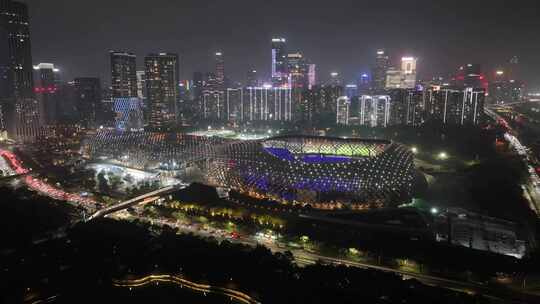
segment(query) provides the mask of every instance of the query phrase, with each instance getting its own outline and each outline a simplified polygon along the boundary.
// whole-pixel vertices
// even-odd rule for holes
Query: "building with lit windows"
[[[136,71],[137,83],[137,97],[141,99],[142,100],[144,100],[146,96],[145,76],[145,71]]]
[[[225,73],[225,65],[224,56],[223,52],[219,51],[214,54],[215,70],[215,88],[213,89],[220,90],[224,90],[225,86],[225,82],[226,78]]]
[[[377,50],[375,62],[372,68],[372,88],[375,93],[379,93],[384,92],[386,85],[387,72],[390,67],[390,62],[389,57],[383,49]]]
[[[41,113],[40,117],[42,121],[42,124],[49,125],[55,125],[58,121],[60,110],[60,102],[58,94],[59,89],[59,69],[55,68],[53,63],[41,63],[35,66],[34,65],[35,79],[35,84],[34,91],[41,109]]]
[[[31,50],[29,22],[28,8],[26,4],[20,2],[8,0],[1,0],[0,5],[0,106],[5,127],[8,133],[9,138],[21,142],[33,142],[39,135],[42,127],[41,106],[34,94],[33,73]]]
[[[308,65],[308,89],[312,89],[317,83],[316,74],[316,64],[311,63],[309,64]]]
[[[315,124],[331,124],[335,123],[335,118],[337,109],[336,107],[338,98],[344,95],[343,88],[342,86],[325,85],[327,86],[315,86],[304,92],[302,98],[299,108],[298,118],[303,121],[312,122]]]
[[[202,103],[203,117],[205,120],[209,120],[224,121],[228,120],[225,96],[224,92],[221,90],[207,90],[209,89],[203,91],[202,96]]]
[[[101,131],[86,140],[82,150],[86,158],[112,158],[129,166],[145,168],[162,167],[166,164],[175,164],[178,168],[195,166],[200,169],[207,184],[234,190],[257,198],[276,200],[290,205],[295,204],[322,209],[359,209],[395,206],[410,201],[413,181],[415,173],[412,152],[406,147],[390,141],[380,140],[347,139],[309,136],[285,136],[266,139],[242,141],[211,137],[200,137],[174,133],[122,132]]]
[[[375,127],[386,127],[390,125],[390,114],[391,100],[390,96],[386,95],[363,95],[360,97],[359,112],[359,124],[364,126]]]
[[[113,106],[114,108],[116,128],[122,131],[141,131],[144,126],[143,105],[141,99],[137,97],[127,97],[123,98],[114,98],[114,102]]]
[[[483,122],[485,96],[485,90],[482,88],[474,88],[470,87],[466,88],[432,87],[424,91],[425,112],[426,120],[437,121],[447,124],[455,124],[459,125],[470,124],[477,125]]]
[[[415,88],[416,84],[416,77],[417,73],[416,70],[417,62],[417,58],[411,57],[403,57],[401,60],[401,69],[388,68],[386,75],[386,80],[385,89],[397,89],[401,88],[406,89],[411,89]]]
[[[349,125],[350,108],[351,102],[348,96],[342,96],[337,99],[336,112],[336,124],[341,125]]]
[[[392,89],[387,92],[391,99],[390,120],[390,125],[396,125],[419,126],[424,123],[425,118],[424,115],[425,110],[424,93],[422,90],[410,89]]]
[[[138,96],[138,92],[136,64],[136,55],[134,54],[122,51],[109,51],[110,58],[112,98],[121,98],[136,97]]]
[[[103,122],[103,114],[104,112],[102,100],[102,93],[100,79],[91,77],[82,77],[80,78],[75,78],[73,86],[74,91],[75,105],[77,116],[77,120],[83,127],[90,128],[94,128]]]
[[[272,59],[271,71],[272,81],[273,86],[278,87],[288,86],[288,65],[287,61],[286,38],[273,38],[272,41],[271,57]]]
[[[289,53],[287,57],[288,64],[289,82],[289,87],[295,89],[306,89],[308,86],[308,77],[309,67],[303,54],[299,52]]]
[[[148,106],[150,114],[149,117],[149,126],[156,129],[167,128],[175,124],[177,116],[178,81],[179,77],[179,63],[177,54],[167,53],[160,53],[158,54],[151,54],[145,57],[145,80]]]
[[[293,90],[287,87],[275,87],[266,86],[262,87],[250,87],[234,89],[228,89],[226,94],[225,109],[229,120],[240,121],[291,121],[293,118],[293,109],[294,107],[292,94]]]
[[[245,86],[250,87],[255,87],[259,86],[259,82],[257,74],[257,70],[253,69],[249,69],[246,75],[246,82]]]

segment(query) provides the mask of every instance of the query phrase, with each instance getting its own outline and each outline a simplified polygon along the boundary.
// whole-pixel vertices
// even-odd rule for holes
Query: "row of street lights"
[[[445,160],[449,158],[449,156],[446,152],[442,151],[436,155],[436,158],[440,160]],[[413,146],[412,148],[411,146],[411,152],[416,155],[417,154],[419,153],[419,149],[417,147]]]

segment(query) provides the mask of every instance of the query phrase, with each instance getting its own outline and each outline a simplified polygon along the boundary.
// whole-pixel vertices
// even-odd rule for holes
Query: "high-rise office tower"
[[[336,124],[341,125],[349,125],[350,100],[347,96],[342,96],[338,98],[337,97],[336,106]]]
[[[384,49],[378,49],[376,55],[375,63],[372,68],[372,88],[375,93],[379,93],[385,91],[387,72],[390,66],[389,58]]]
[[[256,87],[260,84],[259,83],[257,76],[257,70],[253,69],[249,69],[246,75],[246,87]]]
[[[482,87],[482,83],[481,66],[480,64],[467,64],[464,71],[464,86],[467,87],[479,88]]]
[[[314,86],[313,88],[304,92],[303,97],[299,105],[299,112],[297,115],[299,120],[312,122],[318,125],[327,125],[335,123],[337,110],[337,99],[343,95],[343,87],[339,86]]]
[[[420,126],[424,121],[424,114],[425,108],[423,91],[412,89],[391,89],[388,93],[391,99],[390,116],[390,125],[399,125]]]
[[[289,53],[287,56],[288,65],[289,81],[289,86],[294,89],[307,89],[308,85],[308,77],[309,67],[303,54],[299,52]]]
[[[103,122],[103,116],[102,93],[100,79],[91,77],[74,78],[74,90],[75,106],[78,116],[78,121],[83,127],[94,128]]]
[[[331,71],[329,80],[327,85],[338,86],[342,85],[342,80],[340,74],[337,72],[332,72]]]
[[[287,85],[288,81],[288,65],[287,61],[286,40],[285,38],[272,38],[272,65],[271,69],[272,75],[272,82],[273,86],[278,87],[282,87]]]
[[[411,57],[403,57],[401,60],[401,65],[400,69],[390,68],[387,70],[386,79],[386,89],[400,89],[398,88],[407,89],[411,89],[415,88],[416,84],[416,74],[417,58]]]
[[[215,65],[215,79],[216,89],[221,90],[225,89],[225,68],[224,57],[223,53],[220,51],[215,53],[214,57]]]
[[[403,75],[402,89],[403,88],[411,89],[415,88],[416,84],[417,72],[417,61],[418,59],[414,57],[403,57],[401,60],[401,71]]]
[[[366,73],[361,73],[358,78],[357,86],[358,90],[361,95],[369,93],[370,83],[369,75]]]
[[[59,76],[58,78],[59,69],[55,68],[53,63],[41,63],[33,67],[36,75],[35,80],[35,86],[34,90],[40,106],[42,123],[49,125],[53,125],[57,123],[60,110],[59,98],[58,94],[59,88]]]
[[[9,0],[0,0],[0,103],[3,118],[10,138],[20,141],[32,141],[40,134],[40,107],[38,101],[34,98],[33,85],[33,73],[30,38],[28,10],[26,4]]]
[[[176,103],[178,95],[179,63],[177,54],[165,53],[151,54],[145,57],[145,73],[147,93],[147,100],[150,112],[149,123],[150,127],[160,129],[170,127],[176,122],[177,112],[177,107]]]
[[[142,101],[146,96],[145,75],[145,71],[136,71],[137,83],[137,97],[141,99]]]
[[[387,127],[390,122],[390,106],[391,108],[390,97],[387,95],[377,95],[373,96],[367,95],[363,95],[360,97],[359,114],[359,124],[372,127]]]
[[[262,87],[250,87],[234,89],[228,89],[222,104],[217,103],[218,99],[209,99],[210,103],[204,103],[208,109],[204,115],[208,115],[210,119],[227,119],[231,121],[291,121],[293,118],[293,111],[294,105],[292,97],[292,89],[288,88],[278,88],[267,86]],[[220,113],[222,108],[225,112],[225,114]]]
[[[308,67],[308,89],[312,89],[316,84],[316,64],[309,64]]]
[[[136,59],[136,55],[122,51],[110,51],[111,84],[112,90],[112,98],[129,97],[137,97],[137,82]]]
[[[424,91],[425,112],[426,120],[438,121],[447,124],[456,124],[460,125],[469,124],[479,124],[483,121],[484,110],[485,90],[482,88],[447,88],[433,87]]]

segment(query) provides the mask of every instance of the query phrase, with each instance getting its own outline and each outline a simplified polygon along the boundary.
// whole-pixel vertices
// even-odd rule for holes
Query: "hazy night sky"
[[[97,76],[109,83],[108,51],[114,49],[134,52],[138,57],[138,70],[142,69],[142,59],[147,53],[164,51],[180,53],[182,78],[191,78],[193,71],[210,71],[210,55],[216,50],[222,50],[226,57],[226,74],[235,81],[244,81],[246,72],[251,66],[261,72],[261,76],[268,77],[270,69],[270,40],[273,35],[287,38],[289,51],[300,50],[314,63],[318,65],[318,79],[325,80],[330,71],[339,71],[347,82],[368,68],[378,47],[386,48],[396,62],[402,55],[413,55],[419,57],[419,71],[422,78],[436,74],[447,74],[462,64],[470,62],[481,63],[486,74],[515,54],[520,58],[523,77],[531,88],[540,88],[540,22],[536,0],[445,1],[425,0],[339,0],[329,1],[197,0],[153,0],[149,1],[121,0],[26,0],[30,11],[34,63],[51,62],[61,67],[64,81],[79,76]]]

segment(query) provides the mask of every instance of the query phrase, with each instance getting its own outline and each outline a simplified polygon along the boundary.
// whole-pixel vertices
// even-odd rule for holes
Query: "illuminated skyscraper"
[[[288,66],[287,59],[286,42],[285,38],[272,38],[272,65],[271,69],[272,75],[272,84],[277,87],[282,87],[287,85],[288,81]]]
[[[308,67],[308,89],[312,89],[316,84],[316,65],[314,64],[309,64]]]
[[[350,101],[350,99],[346,96],[342,96],[338,98],[337,97],[336,106],[336,124],[341,125],[348,125],[349,123]]]
[[[424,91],[425,112],[426,120],[438,121],[447,124],[455,124],[459,125],[470,124],[479,124],[483,121],[484,110],[485,90],[482,88],[448,88],[434,87]]]
[[[177,107],[179,67],[178,55],[170,53],[160,53],[158,54],[151,54],[145,57],[145,70],[147,94],[147,99],[150,111],[149,124],[151,128],[160,129],[170,127],[176,122],[177,112]]]
[[[400,89],[398,88],[407,89],[411,89],[415,88],[416,84],[416,77],[417,73],[416,70],[417,62],[417,58],[411,57],[403,57],[401,60],[401,69],[388,68],[386,76],[386,89]]]
[[[372,68],[372,89],[377,93],[383,92],[385,88],[386,84],[386,76],[388,70],[390,66],[389,58],[383,49],[379,49],[376,54],[376,58],[374,66]]]
[[[289,53],[287,57],[288,62],[289,84],[290,87],[296,89],[306,89],[308,86],[308,77],[309,67],[303,54],[299,52]]]
[[[145,71],[136,71],[137,83],[137,97],[141,99],[142,101],[146,96],[145,75]]]
[[[215,63],[215,79],[216,89],[221,90],[223,90],[225,86],[225,68],[224,57],[223,53],[219,51],[220,52],[216,52],[214,57]]]
[[[112,98],[116,98],[137,97],[138,93],[136,63],[136,55],[122,51],[110,51],[111,84],[112,90]]]
[[[41,63],[33,67],[36,75],[35,88],[34,88],[37,99],[40,105],[42,123],[49,125],[57,123],[60,110],[60,101],[58,97],[59,83],[59,79],[58,75],[59,71],[52,63]]]
[[[359,121],[360,125],[368,126],[373,127],[387,127],[390,122],[390,105],[391,107],[390,98],[388,95],[377,95],[373,96],[367,95],[362,95],[360,99],[359,116]]]
[[[38,101],[34,98],[33,85],[33,73],[30,38],[28,10],[26,4],[9,0],[0,0],[0,104],[8,134],[10,138],[21,141],[33,141],[40,133],[40,107]]]

